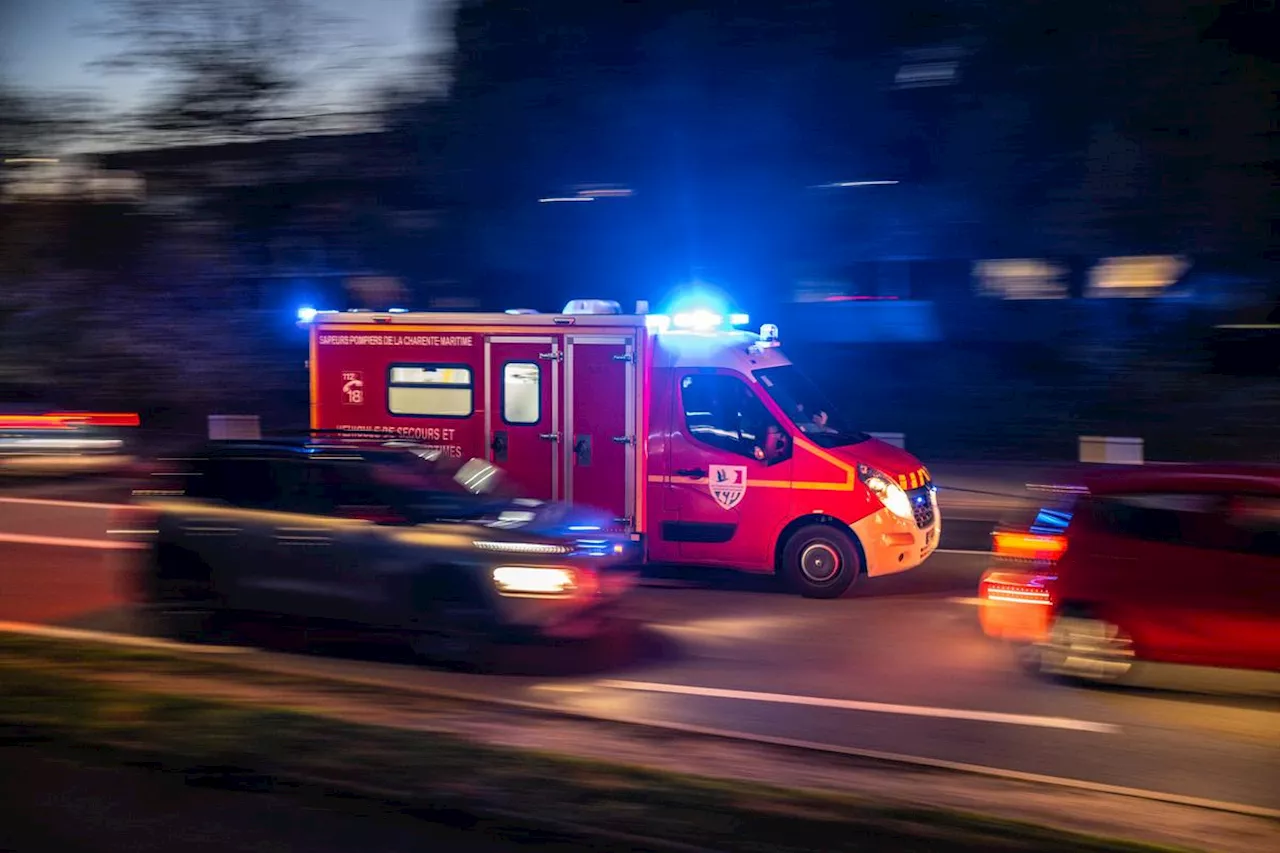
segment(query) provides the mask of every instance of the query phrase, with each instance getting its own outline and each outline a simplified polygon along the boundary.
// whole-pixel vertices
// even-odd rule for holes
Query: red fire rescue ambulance
[[[936,549],[941,531],[935,489],[928,472],[911,454],[856,431],[780,351],[776,326],[745,332],[746,316],[694,311],[674,315],[622,314],[616,302],[577,299],[557,315],[515,310],[507,313],[309,312],[299,318],[310,325],[311,428],[385,433],[420,440],[456,457],[483,457],[502,467],[534,497],[588,505],[608,511],[642,548],[647,561],[781,573],[796,591],[811,597],[838,597],[863,574],[873,577],[915,568]]]

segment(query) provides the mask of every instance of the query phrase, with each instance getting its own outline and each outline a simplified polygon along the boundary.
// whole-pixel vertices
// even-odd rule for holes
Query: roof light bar
[[[677,313],[673,319],[673,323],[676,328],[697,331],[709,331],[720,327],[724,321],[722,315],[702,309],[692,311]]]
[[[671,326],[671,319],[668,315],[652,314],[645,314],[645,324],[647,329],[652,332],[661,333],[668,331]]]

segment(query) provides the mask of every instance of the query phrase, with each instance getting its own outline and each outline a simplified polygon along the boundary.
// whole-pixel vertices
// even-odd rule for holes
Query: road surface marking
[[[124,510],[136,508],[129,504],[111,504],[40,498],[22,498],[0,497],[0,503],[7,504],[15,504],[35,506],[47,506],[103,510]]]
[[[392,676],[375,675],[369,672],[317,673],[314,664],[326,662],[292,655],[268,653],[251,659],[248,664],[255,669],[284,674],[328,678],[348,683],[399,689],[413,693],[500,707],[517,708],[579,719],[596,720],[704,737],[865,759],[899,765],[952,771],[990,778],[1034,783],[1050,786],[1207,809],[1234,814],[1280,820],[1280,810],[1263,806],[1212,799],[990,766],[778,736],[762,735],[733,730],[615,713],[552,702],[498,696],[481,691],[408,682],[397,672]]]
[[[68,628],[30,623],[0,621],[0,633],[16,634],[60,639],[79,640],[124,646],[188,653],[215,654],[244,654],[254,650],[249,648],[233,646],[194,645],[120,633]]]
[[[950,603],[968,606],[981,606],[985,605],[985,600],[977,597],[953,597],[946,600]]]
[[[612,680],[597,681],[597,686],[621,690],[662,693],[784,704],[812,706],[864,712],[953,719],[1109,734],[1117,734],[1122,730],[1116,725],[1065,718],[882,703],[865,701],[734,690],[674,684]]]
[[[268,653],[237,647],[195,646],[168,642],[164,647],[186,652],[221,653],[257,652],[247,663],[256,670],[329,679],[341,682],[393,688],[424,695],[438,696],[496,706],[538,711],[574,718],[597,720],[700,736],[881,761],[892,764],[947,770],[999,779],[1028,782],[1057,787],[1207,809],[1280,821],[1280,809],[1137,788],[989,766],[777,736],[761,735],[726,729],[635,717],[541,702],[489,695],[465,690],[407,683],[398,673],[394,678],[358,673],[314,672],[315,659]],[[0,632],[67,636],[72,633],[106,642],[147,642],[145,638],[26,624],[0,622]]]
[[[75,548],[97,550],[144,550],[147,546],[141,543],[121,541],[102,540],[8,533],[0,533],[0,543],[8,543],[26,545]]]
[[[940,554],[979,556],[989,556],[993,553],[989,550],[952,549],[940,548],[933,553]]]

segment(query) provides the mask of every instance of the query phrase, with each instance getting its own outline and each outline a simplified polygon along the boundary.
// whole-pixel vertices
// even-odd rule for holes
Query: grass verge
[[[156,692],[90,680],[92,670],[140,666],[148,671],[245,670],[210,661],[191,661],[158,652],[0,636],[0,731],[10,737],[39,738],[178,771],[237,779],[254,778],[275,789],[319,789],[401,805],[405,810],[463,812],[487,819],[518,820],[534,829],[568,832],[598,842],[644,839],[644,846],[731,851],[844,851],[1151,850],[1160,848],[1094,838],[958,812],[894,806],[843,795],[779,788],[754,782],[715,780],[643,768],[480,744],[450,734],[350,723],[317,714]]]

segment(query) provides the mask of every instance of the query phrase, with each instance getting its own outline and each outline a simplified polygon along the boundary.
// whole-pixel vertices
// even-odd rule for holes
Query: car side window
[[[284,512],[307,514],[316,514],[324,511],[318,500],[319,495],[310,480],[309,474],[310,462],[302,459],[277,459],[270,462],[271,476],[276,490],[276,494],[271,508]]]
[[[205,460],[197,466],[197,475],[193,480],[188,493],[195,497],[218,499],[241,508],[261,509],[270,507],[275,500],[277,492],[270,461],[264,458],[245,458],[225,457]]]
[[[300,479],[299,502],[308,507],[305,511],[319,514],[332,515],[347,507],[382,507],[388,505],[388,498],[384,490],[379,488],[370,475],[368,469],[361,464],[342,461],[317,459],[306,463]]]
[[[1280,558],[1280,498],[1271,496],[1242,495],[1234,497],[1228,506],[1226,523],[1241,534],[1244,543],[1243,550],[1247,553]],[[1280,563],[1276,567],[1280,572]]]
[[[727,374],[694,374],[683,375],[679,384],[687,434],[693,440],[727,452],[772,464],[790,456],[790,443],[777,421],[742,379]]]
[[[1092,516],[1100,526],[1112,533],[1142,540],[1209,550],[1236,552],[1249,552],[1255,549],[1256,535],[1235,523],[1232,508],[1235,504],[1229,495],[1215,493],[1147,493],[1097,497],[1090,500]]]

